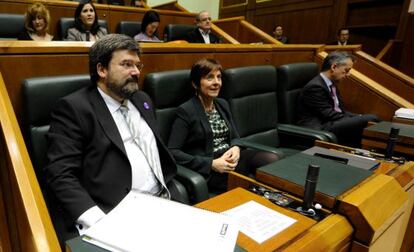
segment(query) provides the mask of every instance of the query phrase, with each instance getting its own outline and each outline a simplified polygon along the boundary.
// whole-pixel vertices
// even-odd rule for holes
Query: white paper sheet
[[[86,231],[84,240],[112,251],[224,251],[233,251],[235,246],[238,234],[238,227],[229,217],[175,202],[131,191],[113,210],[97,223]]]
[[[246,203],[226,211],[222,213],[230,217],[237,222],[241,232],[248,236],[257,242],[261,243],[287,228],[291,225],[296,222],[296,220],[280,213],[276,211],[264,206],[254,201],[250,201]]]

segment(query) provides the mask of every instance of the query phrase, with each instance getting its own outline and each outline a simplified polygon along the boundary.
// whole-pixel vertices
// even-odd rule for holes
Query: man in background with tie
[[[338,143],[355,147],[360,147],[361,138],[363,129],[367,126],[367,121],[378,121],[377,115],[368,114],[355,114],[345,110],[344,106],[337,88],[336,84],[345,78],[349,75],[355,61],[352,55],[345,52],[336,51],[329,54],[324,60],[322,66],[321,73],[308,82],[301,91],[299,96],[298,117],[298,124],[307,127],[315,129],[319,129],[333,132],[338,138]]]
[[[104,37],[92,46],[89,53],[89,68],[92,85],[60,99],[52,113],[50,129],[47,137],[49,142],[47,157],[49,162],[45,169],[47,182],[58,203],[61,219],[53,220],[61,242],[80,234],[100,220],[112,209],[132,190],[166,198],[174,198],[176,192],[171,182],[176,172],[176,165],[156,129],[153,106],[149,97],[139,90],[138,83],[143,64],[139,59],[140,51],[138,44],[129,36],[117,34],[111,34]]]

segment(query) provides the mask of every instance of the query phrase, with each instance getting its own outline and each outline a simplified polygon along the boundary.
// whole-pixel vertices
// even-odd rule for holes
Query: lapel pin
[[[149,104],[146,102],[144,102],[143,105],[146,110],[149,110],[150,108]]]

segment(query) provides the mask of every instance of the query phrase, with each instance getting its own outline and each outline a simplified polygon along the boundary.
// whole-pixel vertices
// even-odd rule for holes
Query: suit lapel
[[[90,93],[90,102],[92,106],[95,111],[96,116],[103,130],[109,139],[126,155],[126,151],[121,137],[117,127],[107,107],[105,102],[99,93],[98,88],[93,88]]]
[[[201,119],[200,120],[206,136],[205,139],[213,139],[213,135],[210,124],[208,121],[208,119],[205,113],[204,107],[202,105],[198,97],[194,97],[193,99],[193,103],[196,109],[197,117]],[[212,142],[214,141],[206,141],[207,152],[208,151],[213,151],[213,147]]]

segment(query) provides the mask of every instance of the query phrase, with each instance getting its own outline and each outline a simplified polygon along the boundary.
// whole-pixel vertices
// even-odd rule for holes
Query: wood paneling
[[[2,218],[1,222],[7,223],[11,242],[12,251],[60,251],[58,240],[48,213],[48,211],[33,169],[12,105],[8,96],[4,81],[0,74],[0,116],[0,144],[0,182],[1,190],[6,203],[6,219]]]
[[[414,34],[413,30],[414,24],[414,14],[410,14],[412,15],[409,15],[405,38],[403,42],[403,46],[402,53],[400,56],[401,61],[400,62],[399,69],[400,69],[405,73],[409,75],[414,78]]]
[[[389,39],[394,39],[396,34],[404,4],[407,0],[386,1],[380,0],[305,0],[271,0],[267,1],[247,0],[247,4],[241,5],[222,5],[229,2],[222,0],[222,4],[220,10],[220,18],[227,18],[237,16],[245,16],[247,20],[269,34],[272,34],[272,30],[275,25],[279,24],[283,26],[285,35],[290,38],[290,43],[304,44],[305,43],[314,43],[321,44],[330,43],[336,39],[336,32],[341,27],[350,26],[350,40],[356,44],[363,44],[364,51],[374,56],[385,46]]]

